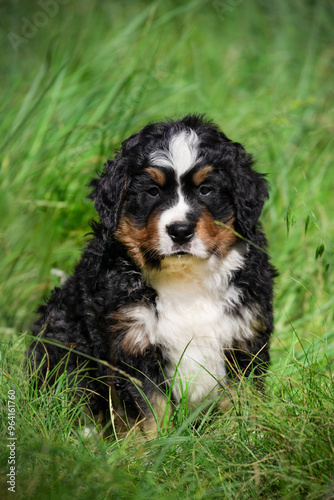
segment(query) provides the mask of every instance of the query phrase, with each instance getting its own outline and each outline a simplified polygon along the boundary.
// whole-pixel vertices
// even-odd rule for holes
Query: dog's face
[[[108,162],[104,171],[99,179],[92,181],[94,189],[92,195],[103,226],[127,247],[129,252],[140,267],[159,265],[162,260],[171,256],[191,255],[201,259],[206,259],[213,255],[224,257],[237,241],[236,231],[246,238],[252,238],[267,192],[266,183],[261,175],[251,169],[252,161],[240,144],[231,142],[217,127],[197,116],[189,116],[180,121],[149,125],[140,132],[123,143],[121,152],[113,162]]]

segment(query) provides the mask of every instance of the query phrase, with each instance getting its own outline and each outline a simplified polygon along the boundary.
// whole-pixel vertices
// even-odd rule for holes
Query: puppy
[[[269,361],[269,337],[273,329],[272,290],[275,271],[268,259],[267,244],[259,219],[268,191],[268,184],[264,176],[252,169],[253,160],[240,144],[229,140],[215,124],[198,115],[189,115],[180,120],[150,124],[124,142],[113,161],[108,161],[99,177],[91,181],[91,193],[100,221],[92,223],[93,237],[87,245],[73,274],[62,287],[54,289],[48,302],[38,309],[38,318],[33,328],[36,341],[30,351],[35,366],[42,365],[42,374],[51,369],[53,379],[66,369],[73,384],[77,384],[75,376],[78,366],[84,366],[84,372],[77,390],[87,392],[92,413],[116,411],[119,430],[140,422],[147,431],[165,414],[167,393],[176,403],[186,397],[189,405],[198,406],[207,398],[217,397],[230,382],[249,375],[260,381]]]

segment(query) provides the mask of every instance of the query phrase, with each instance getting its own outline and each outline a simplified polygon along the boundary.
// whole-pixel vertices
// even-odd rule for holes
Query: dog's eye
[[[154,186],[154,187],[149,188],[147,191],[148,194],[152,197],[156,198],[160,195],[160,191],[159,188]]]
[[[212,188],[211,187],[206,185],[201,185],[203,186],[200,186],[199,190],[199,194],[202,196],[206,196],[210,194],[212,192]]]

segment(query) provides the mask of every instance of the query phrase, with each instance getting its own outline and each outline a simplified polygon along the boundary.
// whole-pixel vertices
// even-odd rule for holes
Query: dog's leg
[[[173,404],[163,393],[156,391],[150,401],[152,408],[150,415],[146,415],[142,422],[142,426],[143,432],[147,438],[151,439],[157,437],[160,431],[167,430],[171,423],[171,417],[173,413]]]

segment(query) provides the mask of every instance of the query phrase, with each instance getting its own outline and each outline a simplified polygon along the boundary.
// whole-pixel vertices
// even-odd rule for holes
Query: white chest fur
[[[242,340],[253,336],[251,325],[253,315],[251,311],[246,309],[237,317],[229,314],[227,310],[240,301],[240,292],[229,281],[231,271],[239,268],[243,262],[243,252],[233,249],[224,261],[213,257],[207,261],[184,256],[167,258],[159,272],[152,272],[148,278],[158,295],[156,304],[158,316],[154,323],[150,320],[147,331],[150,343],[160,346],[167,361],[165,372],[170,384],[174,377],[173,388],[174,397],[179,400],[182,394],[186,393],[188,402],[199,405],[207,395],[216,388],[219,382],[224,384],[226,369],[223,350],[232,344],[234,339]]]

